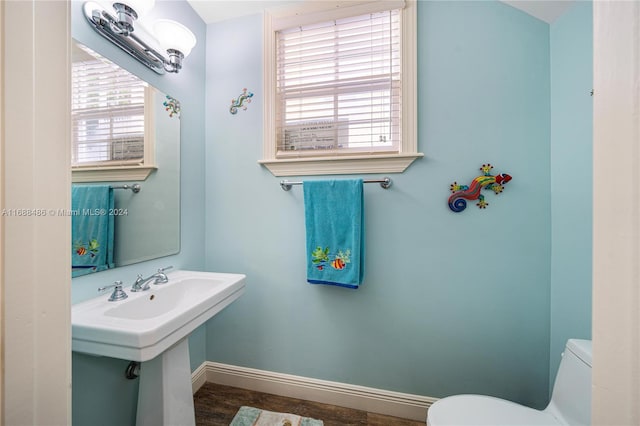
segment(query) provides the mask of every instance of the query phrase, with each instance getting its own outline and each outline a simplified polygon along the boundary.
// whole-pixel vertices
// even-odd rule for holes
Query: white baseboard
[[[205,361],[194,371],[192,373],[192,391],[194,395],[207,381],[207,374],[206,370],[207,362]]]
[[[420,421],[425,421],[428,407],[438,399],[434,398],[336,382],[322,380],[243,367],[206,361],[192,373],[192,381],[194,393],[205,383],[209,382],[289,397],[324,403],[366,411]]]

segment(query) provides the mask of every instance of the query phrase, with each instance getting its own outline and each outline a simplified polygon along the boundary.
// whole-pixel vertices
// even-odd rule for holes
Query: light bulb
[[[159,19],[154,24],[154,32],[161,47],[166,50],[177,50],[187,57],[196,43],[196,38],[192,32],[185,26],[175,21],[164,19]]]

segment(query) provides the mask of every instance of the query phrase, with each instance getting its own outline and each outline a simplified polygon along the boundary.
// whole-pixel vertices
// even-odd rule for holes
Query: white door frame
[[[640,60],[640,1],[594,1],[594,169],[593,184],[594,188],[593,291],[593,359],[592,420],[594,425],[640,425],[640,317]]]
[[[70,2],[63,0],[46,1],[24,0],[20,1],[2,1],[0,15],[1,65],[2,105],[0,167],[3,173],[0,201],[4,213],[0,219],[2,266],[1,282],[2,286],[2,410],[1,423],[8,425],[71,425],[71,324],[70,217],[63,213],[70,208],[70,160],[69,156],[70,114]]]

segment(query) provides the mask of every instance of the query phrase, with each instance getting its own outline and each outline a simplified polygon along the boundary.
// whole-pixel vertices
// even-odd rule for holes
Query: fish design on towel
[[[328,265],[336,270],[343,270],[351,262],[350,259],[351,250],[349,248],[345,251],[340,250],[335,254],[330,253],[330,247],[323,249],[319,246],[311,253],[312,262],[320,272]]]
[[[345,268],[346,264],[346,262],[339,258],[336,258],[335,260],[331,262],[331,266],[335,269],[337,270],[341,270]]]
[[[100,246],[97,239],[94,238],[86,243],[80,240],[74,243],[74,248],[77,255],[80,256],[88,255],[92,258],[98,255]]]

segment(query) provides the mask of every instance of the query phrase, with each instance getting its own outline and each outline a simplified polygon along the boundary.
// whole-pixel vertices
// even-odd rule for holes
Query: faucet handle
[[[159,268],[158,271],[160,273],[161,273],[169,269],[172,269],[173,268],[172,264],[171,266],[168,266],[163,268]]]
[[[98,292],[101,292],[110,288],[113,288],[120,287],[121,290],[122,288],[122,281],[118,281],[120,280],[116,281],[115,280],[114,284],[98,288]]]
[[[107,301],[117,301],[126,299],[128,296],[122,289],[122,281],[115,281],[114,284],[107,286],[98,288],[98,291],[101,292],[110,288],[114,288],[114,290]]]

